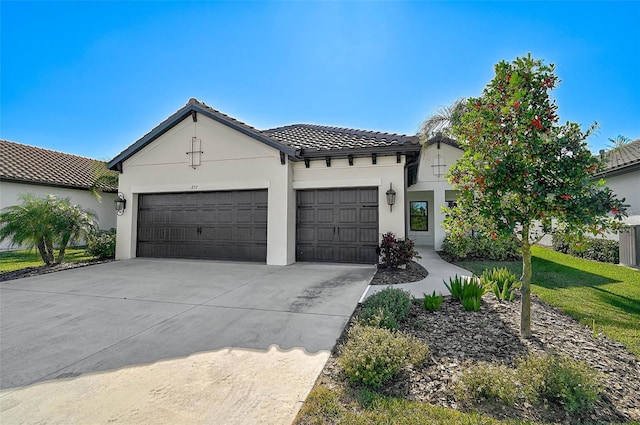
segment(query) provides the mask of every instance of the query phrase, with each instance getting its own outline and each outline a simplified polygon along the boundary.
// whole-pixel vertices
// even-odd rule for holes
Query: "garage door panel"
[[[318,224],[319,223],[329,223],[333,224],[335,220],[334,219],[334,212],[335,212],[333,208],[329,209],[325,208],[321,208],[317,210],[317,214],[316,215]]]
[[[139,194],[138,234],[137,255],[145,257],[200,258],[209,259],[266,261],[267,215],[268,190],[251,190],[247,191],[206,192],[193,192],[178,194]]]
[[[377,244],[378,240],[378,229],[376,228],[362,228],[358,229],[359,233],[359,237],[358,238],[359,242],[366,243],[373,243]]]
[[[354,207],[350,208],[340,208],[339,211],[339,224],[352,223],[356,223],[357,211],[358,210]]]
[[[359,191],[360,203],[369,204],[374,205],[372,204],[378,205],[378,188],[364,188]]]
[[[378,259],[376,250],[378,241],[378,188],[341,188],[339,189],[314,189],[297,191],[296,255],[298,260],[317,261],[371,263],[376,263]]]
[[[362,224],[376,224],[377,226],[378,220],[378,208],[363,208],[359,210],[359,222]]]

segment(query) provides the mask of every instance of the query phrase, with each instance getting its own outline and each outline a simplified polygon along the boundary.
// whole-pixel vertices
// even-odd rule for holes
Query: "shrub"
[[[513,301],[515,295],[514,290],[520,286],[517,276],[505,268],[494,268],[485,270],[480,277],[480,280],[483,286],[494,293],[496,297],[499,301]]]
[[[108,231],[97,231],[89,235],[87,239],[87,254],[101,260],[115,258],[116,234],[115,228]]]
[[[405,291],[389,287],[379,292],[372,295],[364,301],[362,310],[359,316],[359,320],[364,324],[391,329],[397,329],[399,323],[403,321],[408,317],[411,304],[411,297],[409,293]]]
[[[428,353],[428,347],[420,341],[412,337],[408,337],[396,332],[381,328],[366,326],[356,323],[349,331],[347,340],[342,348],[338,363],[351,382],[364,384],[375,389],[380,388],[383,384],[396,375],[405,367],[411,364],[418,364],[423,361]]]
[[[619,242],[614,240],[598,239],[584,237],[580,237],[571,234],[561,229],[557,229],[552,234],[552,246],[554,250],[577,257],[603,262],[615,264],[619,264]]]
[[[521,259],[520,243],[514,235],[494,235],[495,239],[488,235],[478,233],[476,234],[462,237],[449,235],[444,240],[442,246],[442,250],[456,261],[468,259],[477,259],[503,261],[509,261]]]
[[[475,402],[484,401],[494,402],[499,401],[509,406],[513,406],[518,392],[518,388],[515,381],[515,371],[504,365],[499,365],[483,362],[478,362],[464,371],[456,385],[456,395],[461,399],[471,400]]]
[[[429,311],[434,311],[440,308],[444,298],[442,295],[436,295],[435,289],[431,295],[427,295],[425,292],[423,303],[424,308]]]
[[[454,299],[460,300],[466,311],[477,311],[480,309],[481,299],[486,290],[478,278],[474,277],[468,278],[455,275],[454,277],[449,279],[449,285],[445,281],[444,283]]]
[[[420,258],[416,250],[414,249],[415,245],[413,241],[409,239],[404,240],[396,237],[391,231],[382,235],[382,240],[380,246],[380,251],[382,263],[388,267],[392,268],[396,268],[411,261],[415,258]]]
[[[585,364],[567,357],[554,356],[546,354],[542,356],[531,355],[518,363],[518,375],[524,386],[525,395],[529,401],[533,403],[541,400],[561,404],[569,414],[592,410],[602,388],[599,383],[597,372],[590,368]]]
[[[462,291],[466,281],[465,277],[456,275],[452,278],[451,276],[449,279],[449,284],[446,283],[446,281],[443,281],[446,287],[451,294],[454,299],[461,300],[462,298]]]

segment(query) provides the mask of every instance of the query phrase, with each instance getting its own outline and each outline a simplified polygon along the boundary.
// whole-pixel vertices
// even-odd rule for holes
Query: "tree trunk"
[[[522,252],[523,270],[521,292],[521,337],[528,338],[532,337],[531,326],[530,299],[530,285],[532,273],[531,256],[531,248],[529,238],[529,226],[528,224],[522,227],[522,240],[521,244]]]
[[[56,264],[61,264],[64,260],[66,252],[66,248],[69,242],[70,238],[69,234],[65,234],[62,239],[60,244],[57,261]]]
[[[51,263],[49,253],[48,253],[46,244],[43,239],[38,243],[37,247],[43,261],[46,265],[50,265]]]

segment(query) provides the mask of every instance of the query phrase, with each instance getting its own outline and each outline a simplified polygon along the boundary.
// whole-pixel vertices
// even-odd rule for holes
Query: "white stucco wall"
[[[123,163],[123,171],[120,175],[119,188],[127,200],[127,207],[123,215],[118,217],[118,228],[116,258],[121,259],[133,258],[136,254],[138,195],[144,193],[159,193],[226,190],[268,189],[267,264],[283,265],[295,262],[295,224],[287,220],[292,213],[295,218],[295,198],[291,183],[291,164],[281,165],[279,151],[200,114],[196,123],[189,117],[155,140]],[[190,150],[193,135],[201,140],[201,164],[193,169],[189,164],[189,158],[186,152]]]
[[[102,194],[102,202],[98,202],[88,190],[55,187],[2,181],[0,184],[0,209],[10,206],[21,204],[20,195],[28,193],[38,197],[49,195],[55,195],[61,198],[69,198],[71,203],[80,205],[84,208],[89,209],[96,213],[100,228],[106,230],[116,227],[116,215],[114,207],[115,194],[105,193]],[[20,247],[11,246],[8,240],[0,241],[0,250],[19,249]]]
[[[445,217],[440,208],[447,205],[447,201],[455,201],[456,193],[445,177],[451,167],[462,155],[464,151],[441,142],[439,150],[436,143],[423,149],[421,156],[417,182],[409,188],[407,193],[408,201],[428,201],[428,231],[408,231],[408,237],[420,245],[434,246],[439,251],[446,234],[441,224]],[[407,221],[409,220],[409,207],[407,201]]]
[[[606,184],[611,190],[617,194],[618,198],[625,198],[625,204],[629,205],[627,212],[628,217],[624,220],[626,224],[633,225],[640,225],[640,170],[634,171],[605,178]]]
[[[401,162],[397,163],[396,155],[389,157],[378,157],[375,165],[370,157],[354,158],[353,165],[349,166],[347,159],[332,159],[331,166],[328,168],[324,159],[311,161],[308,169],[303,162],[297,162],[293,164],[293,188],[297,190],[322,188],[361,187],[378,187],[379,223],[379,240],[382,234],[390,231],[399,237],[405,238],[404,213],[405,200],[404,195],[404,176],[405,156],[401,157]],[[391,183],[396,193],[395,203],[392,212],[387,203],[386,193],[389,188]],[[294,214],[292,221],[296,222]]]

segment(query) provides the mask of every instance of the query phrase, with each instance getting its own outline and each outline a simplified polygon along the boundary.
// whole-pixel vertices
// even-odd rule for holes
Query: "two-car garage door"
[[[137,257],[192,258],[222,260],[240,260],[265,262],[267,254],[267,218],[268,196],[267,190],[229,191],[147,194],[140,194],[138,200]],[[377,262],[378,224],[378,189],[374,187],[301,190],[297,192],[296,261],[316,261],[362,263],[372,264]]]
[[[267,245],[267,190],[172,193],[139,195],[137,253],[138,257],[190,258],[230,260],[266,261]]]

